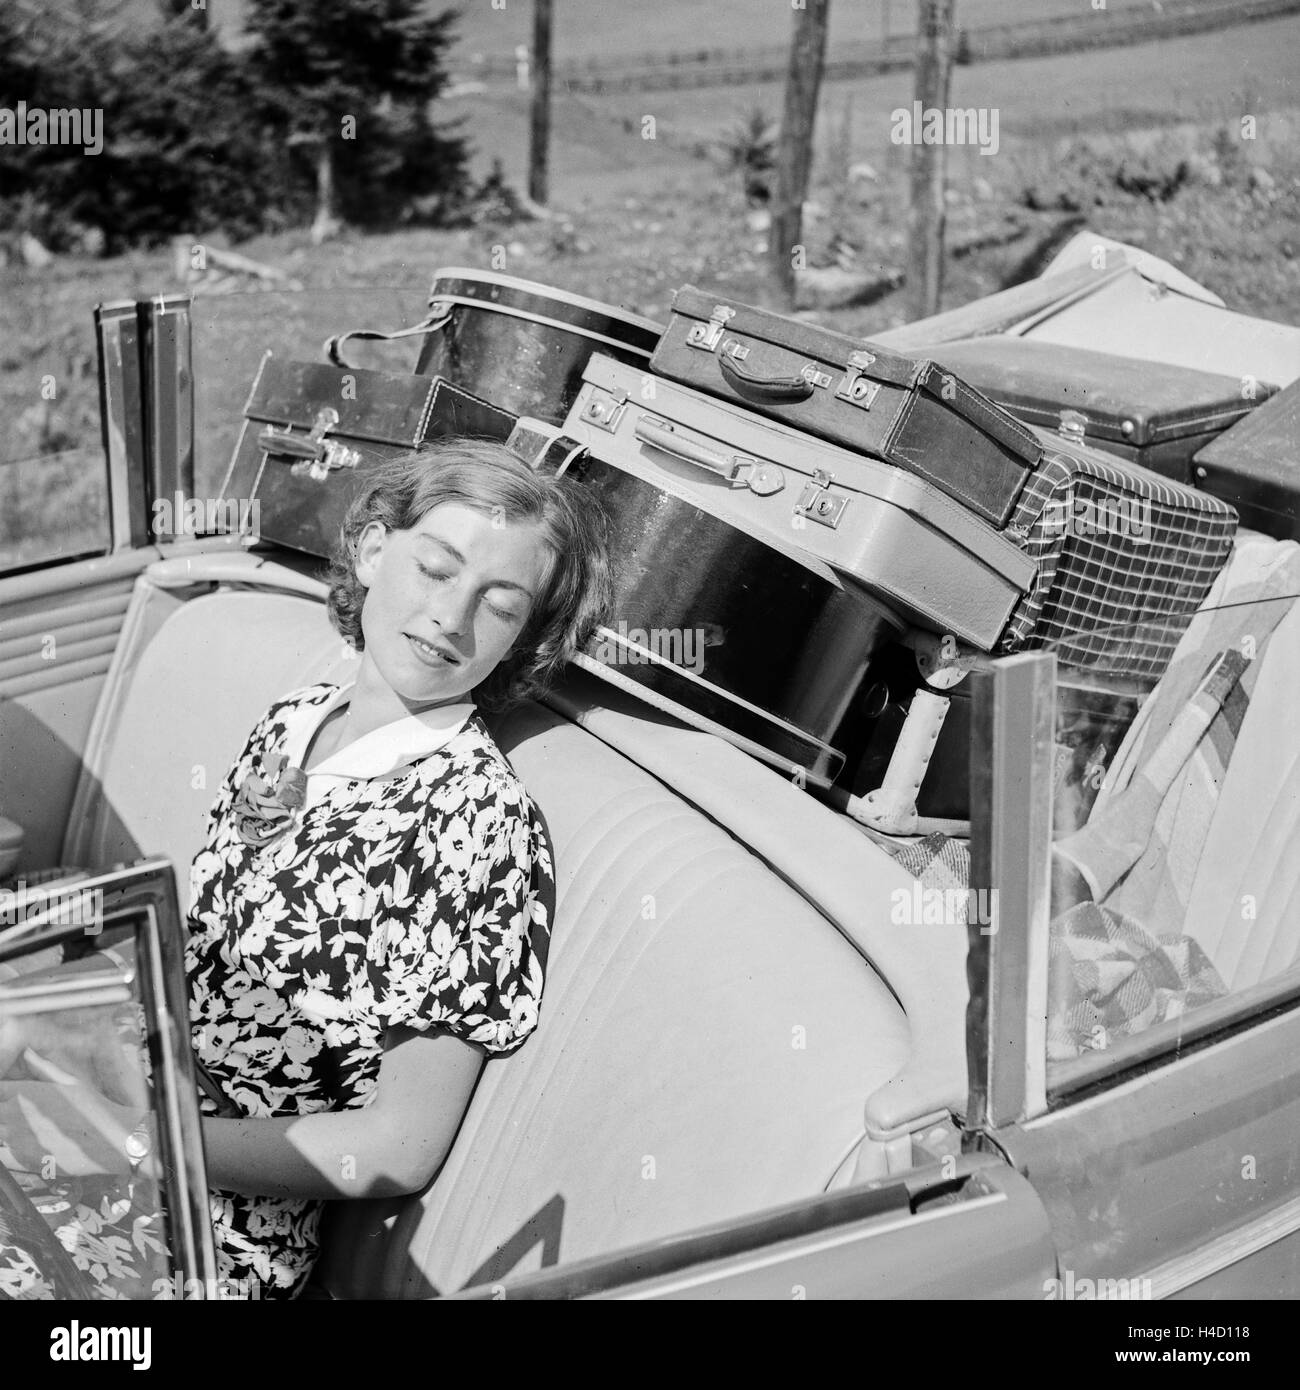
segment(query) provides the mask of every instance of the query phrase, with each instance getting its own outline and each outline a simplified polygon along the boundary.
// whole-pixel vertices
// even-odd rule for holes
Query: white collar
[[[476,707],[471,701],[438,706],[413,715],[405,715],[366,734],[332,753],[308,774],[308,780],[319,777],[368,780],[386,776],[443,748],[462,730]],[[290,766],[301,768],[311,740],[326,718],[350,700],[354,682],[340,687],[323,705],[310,705],[295,711],[289,722],[286,752]]]

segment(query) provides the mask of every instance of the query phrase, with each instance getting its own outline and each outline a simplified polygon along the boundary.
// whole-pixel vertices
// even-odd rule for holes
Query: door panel
[[[480,1286],[457,1296],[472,1299],[561,1299],[566,1298],[685,1299],[1043,1298],[1057,1270],[1047,1217],[1031,1186],[997,1156],[972,1154],[957,1160],[953,1171],[937,1164],[894,1178],[761,1213],[750,1218],[500,1284]]]
[[[1091,1278],[1152,1278],[1155,1296],[1175,1294],[1184,1280],[1214,1288],[1219,1267],[1225,1285],[1239,1280],[1255,1297],[1300,1295],[1292,1231],[1300,1219],[1294,1196],[1300,1183],[1300,1075],[1294,1063],[1300,1052],[1300,1009],[1293,1009],[1162,1065],[1147,1063],[1129,1077],[1032,1121],[999,1129],[995,1137],[1011,1161],[1028,1176],[1048,1212],[1063,1268]],[[1292,1252],[1272,1248],[1285,1239]]]
[[[57,566],[0,579],[0,813],[23,827],[26,837],[19,873],[57,864],[91,721],[126,613],[136,575],[160,555],[155,548]]]

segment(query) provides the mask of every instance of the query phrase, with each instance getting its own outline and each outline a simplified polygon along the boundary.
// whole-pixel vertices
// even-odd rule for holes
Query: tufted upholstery
[[[633,762],[556,712],[531,704],[512,714],[494,730],[548,820],[557,855],[557,917],[539,1032],[517,1055],[488,1061],[445,1168],[425,1193],[402,1201],[338,1203],[329,1217],[320,1277],[338,1295],[418,1296],[658,1237],[820,1191],[861,1131],[864,1100],[904,1066],[909,1050],[907,1023],[896,1000],[852,943],[742,844]],[[183,870],[198,845],[210,796],[248,730],[272,698],[304,683],[347,675],[341,649],[318,600],[265,587],[173,592],[142,577],[95,723],[65,858],[95,867],[137,853],[166,853]],[[869,860],[891,875],[892,862],[868,846]],[[789,790],[775,774],[762,774],[774,789]]]

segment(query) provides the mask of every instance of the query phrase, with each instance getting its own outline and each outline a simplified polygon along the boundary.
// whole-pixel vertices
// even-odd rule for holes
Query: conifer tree
[[[393,221],[408,212],[414,201],[436,194],[455,197],[465,180],[465,144],[454,131],[434,127],[427,109],[447,84],[445,65],[455,13],[429,16],[420,0],[254,0],[244,20],[252,42],[246,58],[285,142],[309,151],[314,171],[316,214],[313,232],[317,240],[336,232],[342,220]]]

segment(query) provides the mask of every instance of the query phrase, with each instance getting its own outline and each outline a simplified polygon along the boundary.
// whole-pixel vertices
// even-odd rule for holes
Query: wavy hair
[[[362,533],[372,521],[397,532],[414,528],[433,507],[455,502],[510,522],[536,523],[552,556],[544,582],[511,652],[475,690],[475,700],[486,710],[499,710],[544,692],[607,616],[612,600],[607,517],[597,499],[575,480],[534,472],[500,443],[458,438],[400,454],[366,473],[362,487],[347,511],[328,573],[330,619],[344,639],[359,651],[364,649],[361,616],[367,591],[356,575],[357,546]]]

